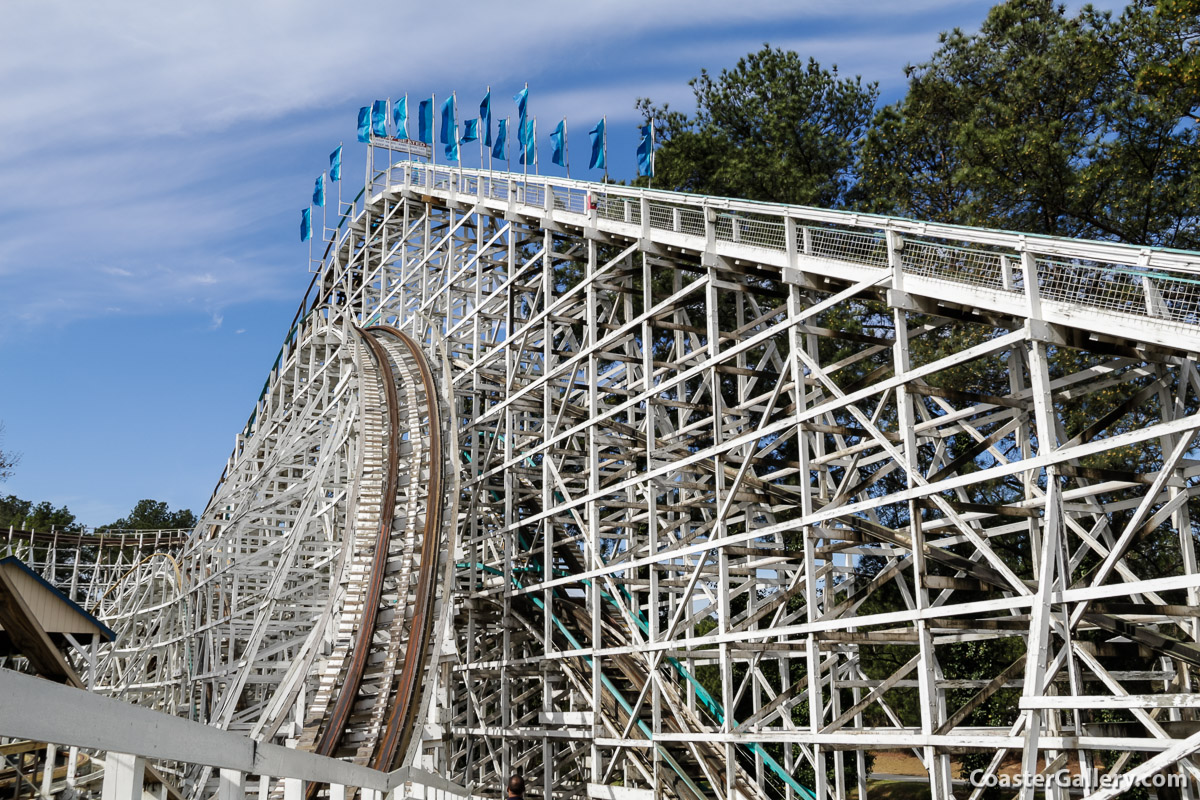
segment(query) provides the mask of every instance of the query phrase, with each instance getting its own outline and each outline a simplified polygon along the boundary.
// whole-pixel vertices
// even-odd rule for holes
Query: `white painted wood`
[[[104,760],[104,771],[102,787],[102,800],[142,800],[145,765],[144,757],[109,751]]]
[[[244,772],[228,769],[220,769],[219,774],[217,800],[245,800],[246,784],[246,776]]]

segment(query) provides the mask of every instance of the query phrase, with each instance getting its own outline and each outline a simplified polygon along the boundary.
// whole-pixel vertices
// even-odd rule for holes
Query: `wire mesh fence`
[[[1039,259],[1037,263],[1039,291],[1044,299],[1056,300],[1113,311],[1193,324],[1200,323],[1200,280],[1161,272],[1130,267],[1117,267],[1079,260]]]
[[[597,215],[601,218],[614,221],[641,225],[641,212],[640,203],[631,198],[604,194],[593,196],[596,203]]]
[[[647,209],[649,228],[698,236],[712,235],[717,241],[732,242],[779,252],[788,249],[787,215],[712,209],[707,198],[696,198],[694,203],[647,202],[635,190],[623,195],[620,188],[598,190],[574,183],[561,183],[539,176],[477,175],[447,167],[414,164],[406,166],[396,165],[384,173],[386,179],[446,190],[451,188],[492,199],[585,214],[593,209],[599,219],[641,226],[643,208]],[[1091,260],[1039,256],[1035,259],[1039,293],[1044,300],[1192,325],[1200,324],[1200,269],[1176,271]],[[898,260],[906,275],[1018,294],[1025,291],[1025,275],[1015,239],[1013,248],[908,234],[899,243]],[[879,221],[872,218],[857,226],[857,218],[845,225],[796,225],[796,250],[808,256],[888,269],[888,242],[884,230],[870,227]],[[546,192],[551,191],[551,205],[546,205]]]
[[[718,214],[715,223],[715,239],[746,244],[779,251],[786,250],[786,231],[785,224],[782,219],[742,214]]]
[[[821,227],[809,227],[807,238],[811,246],[810,254],[817,257],[840,260],[876,267],[885,267],[889,265],[884,232],[863,232]]]
[[[1019,258],[1005,256],[999,253],[960,247],[943,243],[908,240],[904,242],[900,255],[904,273],[1003,290],[1014,290],[1012,263]]]

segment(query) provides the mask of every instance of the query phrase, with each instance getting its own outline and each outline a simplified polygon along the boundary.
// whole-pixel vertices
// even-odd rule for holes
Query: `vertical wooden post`
[[[102,789],[102,800],[142,800],[145,764],[144,758],[128,754],[109,752],[105,759]]]
[[[246,776],[242,771],[228,769],[220,769],[217,800],[245,800]]]
[[[57,746],[52,743],[46,746],[41,790],[44,795],[49,796],[51,792],[57,752]]]

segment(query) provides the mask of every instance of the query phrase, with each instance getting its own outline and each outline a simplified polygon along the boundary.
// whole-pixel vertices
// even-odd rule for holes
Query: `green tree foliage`
[[[80,529],[81,525],[76,520],[75,516],[65,505],[57,508],[47,501],[36,503],[13,496],[0,497],[0,529],[6,530],[11,527],[20,530],[29,530],[43,532],[53,530],[72,531]]]
[[[101,530],[107,529],[124,530],[180,529],[195,527],[197,519],[189,508],[171,512],[166,502],[144,499],[137,502],[129,515],[101,528]]]
[[[660,146],[656,158],[655,186],[714,195],[833,207],[841,204],[851,183],[857,145],[870,121],[877,95],[877,84],[839,77],[836,66],[828,71],[811,58],[806,62],[796,53],[766,46],[715,77],[704,71],[691,82],[698,106],[692,116],[655,105],[646,97],[637,103],[647,118],[654,117]]]
[[[1200,0],[1159,0],[1154,13],[1172,34],[1162,41],[1164,52],[1162,57],[1143,65],[1138,77],[1140,90],[1156,96],[1181,92],[1184,106],[1190,98],[1191,107],[1185,114],[1193,121],[1200,122],[1200,109],[1197,105],[1200,100]]]
[[[1195,59],[1196,18],[1181,8],[1194,0],[1164,3],[1174,10],[1166,13],[1145,0],[1132,3],[1118,19],[1088,7],[1072,18],[1050,0],[1011,0],[993,7],[978,34],[949,31],[928,63],[909,68],[910,85],[906,98],[878,112],[864,146],[854,199],[862,208],[926,219],[1042,233],[1112,239],[1131,243],[1195,248],[1200,245],[1200,178],[1193,169],[1199,133],[1190,116],[1200,91],[1186,64]]]

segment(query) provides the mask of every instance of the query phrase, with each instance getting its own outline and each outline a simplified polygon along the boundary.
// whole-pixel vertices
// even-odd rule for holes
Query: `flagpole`
[[[373,133],[368,126],[368,151],[366,161],[366,175],[364,185],[364,209],[370,196],[371,175],[373,155],[373,145],[370,143],[373,137]]]
[[[659,133],[655,129],[653,115],[650,119],[650,181],[654,182],[654,173],[659,171],[655,169],[655,164],[656,156],[655,152],[658,148]]]
[[[536,127],[536,115],[533,118],[533,125],[531,139],[534,150],[534,155],[535,177],[540,175],[540,164],[538,156],[538,151]]]
[[[652,184],[655,171],[655,148],[656,134],[653,116],[650,121],[651,148],[650,149],[650,173],[648,184],[648,188],[652,188]]]
[[[607,184],[609,179],[609,173],[607,163],[607,123],[606,114],[602,118],[604,123],[603,136],[603,140],[602,144],[604,156],[605,167],[603,183]]]
[[[527,117],[528,103],[527,93],[528,87],[528,82],[525,82],[524,87],[526,94],[525,101],[526,105],[525,107],[526,113],[519,118],[518,141],[522,148],[522,154],[521,161],[523,162],[524,172],[522,192],[523,192],[523,202],[527,192],[528,162],[528,149],[525,145],[524,140],[523,123]]]
[[[388,166],[387,177],[385,181],[385,187],[391,182],[391,174],[393,163],[393,150],[389,145],[388,150]],[[386,134],[388,122],[388,118],[392,113],[392,107],[390,95],[387,99],[387,105],[385,109],[384,129]]]
[[[431,146],[431,163],[430,187],[431,189],[436,179],[434,173],[436,169],[436,149],[437,137],[432,130],[432,116],[436,111],[437,107],[436,100],[436,93],[431,93],[431,105],[430,109],[431,117],[430,131],[431,139],[430,148]]]
[[[567,119],[564,115],[563,120],[563,142],[565,167],[568,180],[570,179],[569,158],[569,145]]]
[[[323,180],[322,179],[323,221],[322,219],[323,234],[322,241],[325,242],[328,235],[327,224],[327,208],[328,204],[325,190],[325,183],[324,178],[326,174],[323,170],[322,176]]]
[[[340,218],[341,213],[342,213],[340,208],[342,201],[342,194],[341,189],[342,181],[339,173],[338,187],[338,203],[337,212]],[[339,148],[342,148],[344,142],[339,140]],[[339,158],[339,164],[340,162],[340,156]],[[339,171],[340,173],[340,165],[339,167]]]

